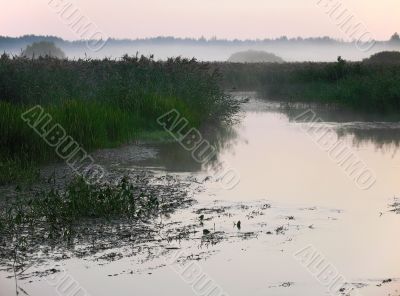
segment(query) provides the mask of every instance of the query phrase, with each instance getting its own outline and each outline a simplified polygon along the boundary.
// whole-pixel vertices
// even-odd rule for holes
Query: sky
[[[337,26],[332,18],[327,14],[319,1],[331,2],[341,2],[343,7],[359,22],[363,24],[376,40],[386,40],[396,31],[400,31],[400,0],[260,0],[111,0],[0,0],[0,35],[7,36],[19,36],[27,34],[46,35],[54,35],[70,40],[79,39],[79,35],[65,23],[52,5],[58,2],[70,3],[74,9],[78,9],[78,14],[90,20],[105,36],[117,38],[138,38],[160,36],[191,37],[212,37],[234,39],[276,38],[284,35],[290,37],[300,36],[304,37],[327,36],[342,39],[348,39],[347,34]]]

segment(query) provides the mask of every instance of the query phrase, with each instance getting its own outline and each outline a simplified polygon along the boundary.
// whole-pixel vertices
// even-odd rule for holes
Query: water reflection
[[[356,147],[361,147],[365,145],[373,144],[378,149],[389,152],[396,152],[400,144],[400,121],[395,121],[395,118],[382,115],[359,113],[349,110],[318,105],[311,105],[307,106],[303,104],[289,105],[285,103],[274,103],[273,107],[286,115],[290,121],[298,121],[297,117],[303,113],[310,109],[314,111],[317,118],[321,119],[323,125],[334,130],[340,138],[350,137],[352,144]]]
[[[360,147],[366,145],[373,144],[377,148],[383,151],[392,152],[397,152],[400,144],[400,125],[393,128],[387,127],[380,127],[378,124],[376,127],[367,129],[363,128],[352,127],[346,128],[340,128],[337,130],[339,137],[352,136],[353,138],[353,143],[356,147]]]
[[[150,148],[154,149],[158,152],[156,157],[146,159],[136,162],[137,165],[148,167],[153,167],[160,168],[167,171],[178,172],[198,172],[208,168],[215,169],[221,165],[220,157],[219,156],[222,151],[231,151],[239,139],[236,127],[237,123],[236,125],[230,126],[223,124],[211,125],[206,127],[201,130],[201,134],[204,140],[207,140],[216,151],[215,155],[208,161],[204,163],[201,163],[195,160],[192,155],[192,151],[186,150],[179,142],[175,141],[166,143],[147,145]]]
[[[274,101],[270,101],[262,99],[254,99],[255,93],[240,93],[235,95],[242,99],[246,97],[251,98],[251,102],[242,106],[242,114],[255,113],[268,113],[279,114],[285,116],[289,122],[299,122],[298,116],[311,109],[321,121],[319,124],[331,129],[336,133],[339,139],[344,139],[354,147],[358,148],[372,144],[375,148],[384,152],[395,154],[399,148],[400,142],[400,121],[393,121],[397,118],[374,114],[359,113],[343,108],[335,108],[317,104],[289,104],[285,102]],[[219,125],[209,126],[201,131],[202,136],[215,148],[217,152],[215,156],[205,165],[194,160],[191,151],[187,151],[178,142],[173,141],[166,143],[146,145],[149,149],[157,151],[155,157],[149,157],[138,160],[136,159],[132,164],[145,167],[150,167],[173,172],[198,172],[210,169],[215,171],[224,165],[221,160],[221,154],[225,154],[234,153],[235,149],[239,142],[246,145],[246,139],[241,134],[241,123],[237,121],[235,125]]]

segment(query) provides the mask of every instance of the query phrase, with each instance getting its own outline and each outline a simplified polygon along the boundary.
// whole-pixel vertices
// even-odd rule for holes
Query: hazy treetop
[[[398,33],[397,32],[393,34],[390,40],[390,41],[399,42],[400,42],[400,37]]]
[[[247,50],[248,51],[244,51],[238,52],[233,54],[229,57],[228,62],[247,63],[283,63],[284,61],[283,59],[279,57],[272,53],[269,53],[265,51]]]
[[[39,42],[35,42],[32,44],[27,46],[25,50],[22,53],[23,56],[30,58],[35,58],[48,56],[61,59],[65,59],[66,57],[65,53],[58,47],[53,44],[55,43],[45,41],[41,41]]]

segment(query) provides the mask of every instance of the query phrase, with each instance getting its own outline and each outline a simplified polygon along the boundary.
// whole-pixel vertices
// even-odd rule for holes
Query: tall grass
[[[200,127],[208,121],[214,120],[225,121],[237,110],[237,103],[229,96],[225,95],[219,83],[221,76],[211,65],[193,60],[177,58],[163,62],[144,57],[131,57],[125,56],[119,60],[61,60],[48,57],[39,59],[13,58],[3,54],[0,59],[0,145],[0,161],[3,165],[3,174],[0,172],[0,183],[7,183],[13,176],[4,169],[5,165],[24,168],[33,162],[38,163],[56,159],[55,153],[21,118],[21,114],[29,108],[38,104],[42,105],[45,111],[51,115],[54,123],[59,123],[73,139],[88,151],[98,148],[115,146],[137,139],[160,136],[163,127],[157,125],[156,118],[173,109],[177,109],[189,122],[191,127]]]
[[[163,62],[144,57],[133,57],[125,56],[120,60],[81,60],[73,61],[48,58],[40,58],[36,60],[21,58],[10,59],[7,55],[3,55],[0,60],[0,99],[14,103],[35,104],[51,104],[70,99],[81,100],[92,100],[108,102],[145,116],[152,115],[164,107],[160,99],[172,98],[182,105],[190,106],[190,113],[198,122],[208,116],[209,111],[213,114],[224,112],[224,107],[220,99],[224,99],[224,95],[217,82],[220,78],[220,74],[208,64],[186,59],[176,58]]]
[[[266,97],[273,99],[315,102],[344,105],[360,111],[387,113],[400,113],[400,66],[395,64],[372,64],[361,62],[347,62],[341,59],[334,63],[295,63],[273,64],[220,64],[224,77],[223,87],[244,90],[258,90]]]

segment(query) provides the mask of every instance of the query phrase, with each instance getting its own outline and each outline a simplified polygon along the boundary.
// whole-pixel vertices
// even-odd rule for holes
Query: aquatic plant
[[[148,216],[158,209],[159,203],[157,197],[145,194],[144,192],[124,178],[115,185],[106,184],[100,185],[90,185],[85,182],[83,178],[76,178],[69,184],[65,190],[52,189],[36,193],[34,197],[27,199],[26,198],[18,199],[6,208],[6,215],[3,219],[3,229],[5,224],[10,230],[16,225],[36,225],[43,222],[53,230],[59,230],[63,227],[73,224],[77,224],[81,219],[112,218],[119,218],[137,219]]]
[[[61,251],[64,255],[73,253],[78,256],[87,256],[115,247],[120,244],[132,244],[137,241],[154,240],[156,228],[156,218],[167,216],[177,209],[191,204],[192,200],[188,194],[186,186],[173,178],[163,177],[155,178],[156,184],[150,184],[147,175],[136,174],[98,185],[89,185],[81,178],[75,178],[68,182],[66,187],[57,185],[53,180],[42,190],[24,191],[19,191],[8,199],[1,201],[0,214],[0,261],[2,265],[21,273],[26,265],[33,264],[42,251],[47,255],[57,256]]]

